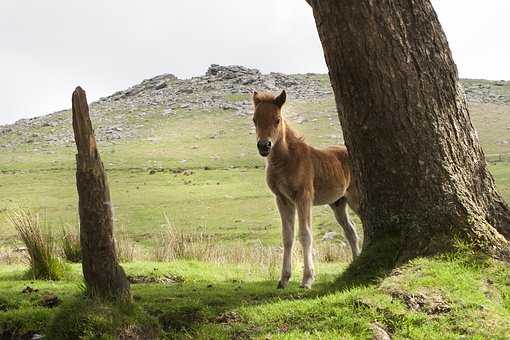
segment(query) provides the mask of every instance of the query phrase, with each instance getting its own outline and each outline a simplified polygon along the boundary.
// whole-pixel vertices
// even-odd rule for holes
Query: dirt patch
[[[26,286],[22,291],[23,294],[30,294],[36,292],[40,291],[38,290],[40,289],[35,289],[29,286]]]
[[[188,306],[174,310],[165,312],[158,317],[163,330],[167,332],[178,331],[182,331],[193,327],[206,320],[200,307],[194,306]]]
[[[399,290],[393,290],[389,292],[392,297],[401,300],[406,304],[409,309],[416,311],[421,311],[431,315],[446,313],[450,311],[451,307],[446,299],[440,294],[436,292],[431,292],[427,294],[415,293],[410,293],[405,291]]]
[[[373,334],[373,340],[389,340],[393,339],[391,337],[382,325],[377,322],[373,322],[371,325],[371,327]]]
[[[220,315],[215,318],[216,323],[227,324],[237,323],[242,321],[242,317],[237,313],[233,311],[229,311]]]
[[[147,340],[158,339],[158,332],[154,330],[149,329],[135,325],[130,324],[123,327],[119,330],[117,335],[117,339],[122,340]]]
[[[53,294],[46,294],[41,297],[40,305],[47,308],[53,308],[61,304],[62,300],[55,295]]]
[[[166,274],[168,275],[160,276],[161,277],[156,276],[136,275],[132,275],[128,276],[128,279],[131,284],[155,284],[153,283],[162,284],[174,284],[183,282],[184,280],[183,278],[176,275],[170,274]]]
[[[250,339],[254,338],[256,334],[260,333],[261,329],[257,326],[249,326],[245,328],[240,330],[235,331],[230,338],[232,340],[243,340]],[[266,339],[268,338],[267,336]]]

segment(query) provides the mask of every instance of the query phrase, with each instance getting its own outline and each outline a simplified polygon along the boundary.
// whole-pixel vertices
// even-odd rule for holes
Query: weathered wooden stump
[[[130,299],[130,287],[124,271],[118,263],[113,234],[112,206],[108,184],[103,165],[97,148],[96,141],[90,118],[88,105],[85,92],[81,87],[77,87],[72,96],[73,127],[78,154],[76,156],[77,166],[76,175],[79,200],[80,230],[80,238],[82,250],[82,266],[88,295],[103,298]]]

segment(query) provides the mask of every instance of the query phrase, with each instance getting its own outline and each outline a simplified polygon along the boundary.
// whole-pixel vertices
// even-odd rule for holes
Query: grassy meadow
[[[510,269],[507,264],[479,256],[460,244],[457,252],[427,259],[417,259],[381,276],[379,263],[369,263],[365,275],[355,276],[348,270],[349,250],[342,242],[327,243],[320,240],[327,231],[340,231],[327,207],[315,207],[313,223],[318,255],[315,259],[318,276],[312,291],[298,288],[302,269],[298,246],[294,257],[293,278],[287,290],[275,290],[280,268],[280,222],[272,197],[265,184],[264,161],[257,155],[253,124],[250,116],[240,116],[229,110],[210,112],[181,110],[163,119],[157,109],[144,117],[145,133],[139,138],[99,143],[102,160],[107,170],[114,208],[115,228],[142,253],[165,252],[164,246],[181,249],[170,256],[120,256],[132,283],[133,305],[85,300],[80,264],[65,263],[63,276],[57,281],[34,280],[27,272],[27,265],[19,260],[20,254],[12,252],[14,259],[0,263],[0,339],[28,339],[40,334],[49,339],[369,339],[387,332],[394,339],[510,339]],[[22,245],[7,217],[21,207],[39,213],[44,224],[57,234],[66,226],[73,228],[78,224],[75,178],[75,145],[70,143],[62,146],[28,144],[0,151],[0,255]],[[471,114],[501,193],[510,201],[510,145],[501,142],[510,139],[510,107],[490,104],[472,104]],[[290,101],[286,111],[287,119],[317,147],[343,142],[334,103],[332,99],[306,103]],[[201,242],[184,249],[188,239],[179,235],[193,232]],[[232,95],[227,99],[234,101],[246,99],[244,95]],[[176,234],[164,236],[170,227]],[[45,133],[44,129],[25,133]]]
[[[161,118],[156,111],[147,117],[145,136],[113,143],[100,143],[99,150],[108,173],[114,208],[116,225],[129,233],[133,240],[143,246],[150,245],[153,234],[158,234],[167,217],[175,228],[186,231],[198,231],[214,235],[223,241],[262,242],[266,244],[278,244],[280,231],[279,218],[272,197],[265,184],[264,161],[256,152],[254,130],[251,117],[234,115],[232,111],[206,112],[182,110],[167,118]],[[63,225],[76,225],[78,220],[74,169],[75,146],[71,143],[65,146],[52,146],[36,147],[25,145],[12,150],[2,150],[0,157],[0,238],[4,244],[14,242],[15,233],[6,218],[10,209],[21,207],[29,208],[45,216],[51,227],[59,228]],[[305,135],[309,142],[319,147],[343,142],[333,99],[312,103],[290,102],[285,114],[292,125]],[[474,104],[471,109],[472,117],[489,160],[508,160],[510,145],[500,143],[509,136],[510,114],[508,107],[489,104]],[[318,239],[326,232],[339,230],[327,207],[315,207],[314,212],[314,231]],[[499,188],[506,198],[510,199],[510,166],[505,162],[496,162],[490,165]]]
[[[259,240],[272,245],[279,241],[279,219],[272,197],[265,184],[264,161],[257,153],[253,124],[250,116],[236,116],[230,111],[212,112],[196,112],[182,111],[169,118],[152,117],[157,121],[143,138],[99,145],[101,156],[107,170],[113,199],[116,223],[127,230],[136,242],[150,243],[150,236],[159,230],[165,222],[165,213],[176,228],[210,233],[218,236],[223,240],[242,240],[248,242]],[[11,240],[14,236],[14,231],[5,220],[9,210],[21,206],[38,211],[45,216],[52,226],[77,223],[77,195],[75,185],[75,147],[71,144],[67,146],[49,147],[35,151],[27,147],[0,153],[0,233],[2,240]],[[306,121],[301,124],[293,124],[315,145],[321,146],[342,142],[340,129],[332,101],[318,103],[295,104],[288,107],[288,116],[291,121],[306,115]],[[316,233],[321,235],[328,231],[337,229],[329,210],[325,208],[317,208],[315,212]]]
[[[345,274],[338,276],[344,265],[320,263],[318,281],[312,290],[301,290],[295,281],[285,290],[276,290],[272,274],[241,265],[221,266],[192,261],[176,261],[169,263],[132,262],[124,265],[129,275],[154,279],[151,283],[131,285],[135,304],[126,306],[102,302],[91,303],[82,297],[80,265],[71,265],[67,278],[58,282],[46,281],[26,281],[24,269],[19,266],[0,266],[0,337],[15,338],[25,334],[43,333],[50,339],[153,339],[157,338],[174,339],[372,339],[376,329],[382,329],[396,339],[508,339],[510,335],[510,269],[505,264],[464,251],[429,259],[417,259],[375,282],[356,281]],[[41,297],[54,293],[62,302],[57,308],[41,307]],[[36,291],[26,292],[28,286]]]

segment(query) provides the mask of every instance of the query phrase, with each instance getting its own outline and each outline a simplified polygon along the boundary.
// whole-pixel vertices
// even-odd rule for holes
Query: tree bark
[[[79,198],[80,232],[80,238],[82,250],[82,267],[88,293],[93,296],[104,298],[130,299],[130,286],[123,269],[118,263],[113,233],[112,206],[108,183],[96,144],[95,138],[90,119],[88,106],[85,91],[77,87],[72,96],[73,126],[78,155],[76,155],[77,165],[76,175]]]
[[[312,8],[328,68],[346,144],[352,158],[354,173],[361,195],[361,215],[365,236],[364,251],[390,236],[395,242],[398,259],[403,260],[419,255],[432,254],[452,248],[457,241],[468,242],[498,256],[508,252],[510,233],[510,210],[496,190],[494,181],[488,170],[484,155],[471,122],[463,91],[458,81],[458,74],[445,35],[429,0],[307,0]]]

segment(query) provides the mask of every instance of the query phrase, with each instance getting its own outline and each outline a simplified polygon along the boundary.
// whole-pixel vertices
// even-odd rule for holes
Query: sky
[[[148,78],[164,73],[172,73],[183,79],[204,74],[210,64],[239,65],[257,68],[264,72],[304,73],[309,72],[325,73],[327,70],[311,10],[304,0],[216,0],[212,1],[196,0],[177,1],[159,0],[142,1],[128,0],[44,0],[0,0],[0,124],[11,123],[18,119],[45,114],[70,107],[71,93],[78,84],[86,90],[90,101],[126,88]],[[509,28],[507,18],[510,8],[510,0],[432,0],[448,38],[462,78],[510,79],[510,45],[508,41]]]

